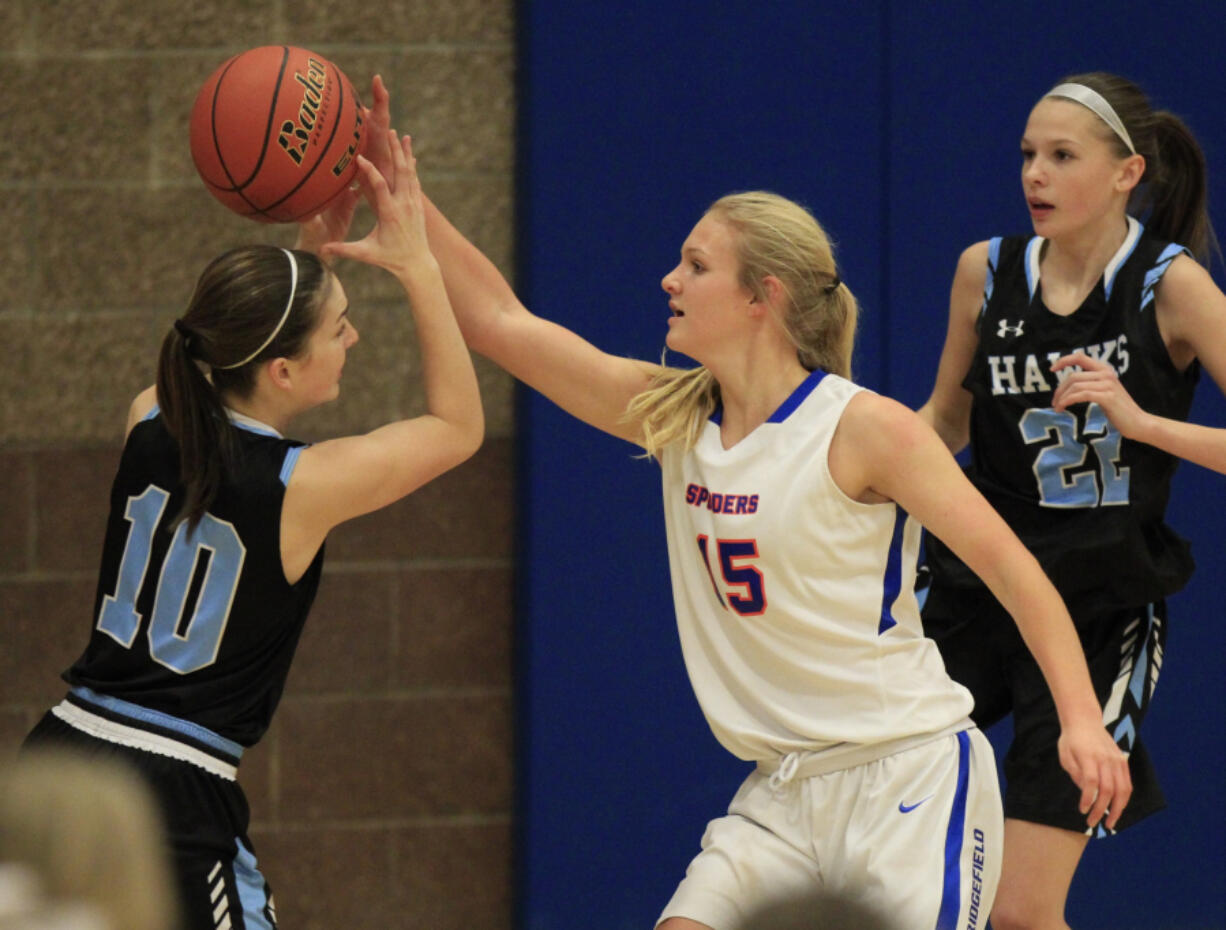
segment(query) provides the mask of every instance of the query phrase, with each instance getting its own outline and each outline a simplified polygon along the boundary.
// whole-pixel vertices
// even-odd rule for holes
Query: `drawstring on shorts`
[[[802,752],[793,751],[784,756],[778,768],[769,777],[768,783],[772,790],[777,794],[781,793],[792,781],[798,770]]]

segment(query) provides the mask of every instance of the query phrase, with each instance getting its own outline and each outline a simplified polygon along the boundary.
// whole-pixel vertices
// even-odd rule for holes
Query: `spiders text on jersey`
[[[686,503],[696,507],[705,508],[716,513],[744,515],[757,513],[759,494],[732,494],[712,492],[706,487],[691,483],[686,488]]]

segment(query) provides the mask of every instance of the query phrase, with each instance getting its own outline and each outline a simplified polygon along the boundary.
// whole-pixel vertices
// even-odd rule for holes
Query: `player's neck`
[[[1045,284],[1062,286],[1075,290],[1087,292],[1096,284],[1128,235],[1129,227],[1126,217],[1114,215],[1099,223],[1047,241],[1042,257],[1042,276]]]
[[[719,377],[723,412],[721,422],[721,439],[725,448],[731,448],[768,420],[791,395],[810,373],[799,364],[793,349],[787,359],[771,359],[747,364],[734,372]]]
[[[230,395],[222,395],[222,403],[228,409],[272,428],[282,435],[286,434],[289,424],[292,419],[292,414],[278,408],[276,404],[261,400],[258,392],[250,398],[241,398]]]

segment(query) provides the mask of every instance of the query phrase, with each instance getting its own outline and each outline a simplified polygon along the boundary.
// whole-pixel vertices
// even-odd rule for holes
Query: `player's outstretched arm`
[[[581,420],[601,430],[636,443],[641,442],[637,424],[622,420],[629,401],[648,386],[658,367],[651,363],[609,355],[568,329],[528,312],[496,266],[446,218],[427,196],[424,206],[431,250],[440,264],[451,304],[468,345]],[[372,127],[388,124],[390,109],[390,93],[378,75],[372,82],[372,107],[366,115]],[[386,173],[383,150],[370,149],[375,167]]]
[[[606,432],[636,443],[641,442],[638,424],[623,419],[629,401],[648,386],[659,365],[605,353],[565,327],[534,315],[522,304],[495,264],[464,236],[427,197],[426,215],[431,247],[440,263],[450,299],[469,347],[487,357],[579,419]]]
[[[373,230],[359,242],[327,244],[324,253],[373,265],[392,273],[405,289],[421,353],[427,413],[391,423],[364,435],[346,437],[315,444],[302,453],[287,490],[283,523],[283,548],[312,554],[333,525],[388,505],[470,457],[483,441],[484,422],[479,389],[471,358],[452,313],[437,262],[428,247],[422,207],[422,195],[408,138],[394,142],[395,191],[366,158],[360,158],[359,175],[364,195],[374,208],[378,219]],[[293,536],[293,545],[285,546],[285,534]]]
[[[1125,757],[1105,729],[1080,642],[1063,601],[1032,555],[968,480],[938,436],[917,415],[891,400],[866,392],[852,399],[842,419],[830,450],[830,473],[848,495],[863,501],[893,500],[945,543],[976,572],[1012,616],[1043,673],[1054,698],[1061,725],[1059,750],[1061,763],[1082,791],[1081,808],[1091,826],[1105,816],[1107,827],[1114,827],[1131,794],[1131,781]]]

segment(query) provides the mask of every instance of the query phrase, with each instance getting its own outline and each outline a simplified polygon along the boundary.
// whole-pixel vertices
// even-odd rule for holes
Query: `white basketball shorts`
[[[805,777],[803,759],[795,778],[772,788],[770,776],[757,768],[739,788],[726,815],[709,823],[697,855],[660,918],[686,917],[718,930],[737,930],[753,913],[802,897],[842,896],[884,914],[906,930],[979,930],[985,928],[999,877],[1003,842],[1003,815],[993,750],[983,734],[973,726],[854,767]],[[816,914],[813,926],[824,926]]]

